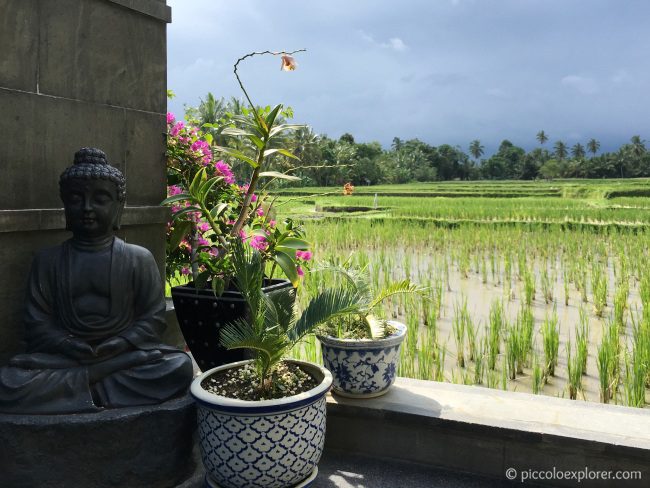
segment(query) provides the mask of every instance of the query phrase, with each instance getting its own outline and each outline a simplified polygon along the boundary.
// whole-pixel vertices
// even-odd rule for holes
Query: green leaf
[[[210,145],[212,144],[213,138],[212,134],[208,133],[207,133],[203,135],[206,142]]]
[[[186,207],[179,211],[173,214],[172,219],[174,221],[175,221],[180,217],[188,213],[193,212],[197,212],[201,213],[201,209],[197,207],[191,206],[190,207]]]
[[[213,276],[211,284],[213,291],[214,292],[216,296],[221,296],[223,293],[225,289],[225,283],[223,279],[216,277]]]
[[[313,331],[315,328],[334,317],[345,314],[354,313],[357,309],[358,296],[353,290],[345,289],[327,289],[312,299],[304,310],[294,327],[288,331],[289,340],[296,341],[306,334]]]
[[[278,151],[281,154],[287,157],[295,159],[299,161],[300,160],[297,156],[285,149],[280,148]]]
[[[233,127],[226,127],[221,133],[221,134],[229,136],[235,136],[237,137],[244,136],[248,137],[252,135],[251,133],[239,128]]]
[[[215,150],[225,153],[242,161],[247,163],[253,167],[253,168],[257,168],[258,164],[255,160],[245,155],[241,152],[237,150],[220,146],[214,146]]]
[[[268,127],[272,127],[274,123],[278,113],[282,108],[282,104],[277,104],[273,109],[268,115],[266,118],[266,123]]]
[[[301,178],[296,176],[286,174],[274,171],[267,171],[265,172],[261,172],[259,173],[259,177],[269,177],[287,180],[292,181],[296,181],[301,180]]]
[[[264,143],[260,138],[252,134],[248,136],[248,139],[252,142],[261,150],[263,149],[265,144]]]
[[[203,200],[210,191],[214,186],[216,184],[224,179],[223,175],[211,178],[202,184],[198,191],[199,197]]]
[[[290,255],[276,249],[276,253],[273,258],[280,267],[284,273],[294,286],[298,286],[300,278],[297,272],[297,270],[294,262]]]
[[[308,249],[311,247],[310,243],[304,240],[292,237],[288,237],[283,239],[282,239],[277,242],[278,245],[296,250],[301,250]]]
[[[269,137],[273,137],[275,135],[288,130],[296,130],[306,126],[303,124],[281,124],[283,125],[278,125],[272,128],[270,132],[269,133]]]
[[[279,151],[279,149],[275,148],[271,149],[268,149],[264,151],[264,156],[265,158]]]
[[[194,285],[197,290],[202,289],[204,288],[211,273],[209,271],[205,271],[197,275]]]
[[[169,245],[171,249],[176,249],[180,244],[182,240],[192,228],[192,222],[188,221],[177,222],[174,226],[174,229],[170,237]]]
[[[201,168],[196,174],[193,179],[191,183],[189,188],[189,192],[192,196],[196,196],[197,192],[198,187],[199,188],[202,181],[206,176],[205,172],[205,168]]]
[[[167,198],[161,202],[161,205],[165,205],[179,201],[184,200],[193,200],[191,195],[187,193],[181,193]]]
[[[226,203],[221,203],[213,207],[210,211],[210,215],[211,215],[213,219],[215,219],[228,208],[228,204]]]

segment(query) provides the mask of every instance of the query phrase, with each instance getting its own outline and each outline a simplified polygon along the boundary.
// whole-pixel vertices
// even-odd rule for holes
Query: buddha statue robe
[[[165,304],[161,280],[155,260],[149,251],[114,237],[103,249],[83,249],[72,239],[58,246],[41,251],[34,260],[28,283],[25,317],[27,351],[11,359],[9,365],[0,368],[0,412],[32,414],[91,412],[106,408],[156,404],[184,393],[192,379],[192,363],[188,355],[176,348],[163,344],[160,335],[165,327]],[[126,367],[93,381],[88,371],[108,358],[100,357],[78,360],[66,354],[66,339],[73,338],[83,341],[93,347],[115,336],[128,341],[130,360],[125,362]],[[96,261],[86,268],[82,263]],[[86,269],[87,276],[77,276]]]

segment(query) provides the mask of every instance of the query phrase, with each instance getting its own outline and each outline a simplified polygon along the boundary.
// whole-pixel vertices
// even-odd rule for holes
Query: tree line
[[[511,179],[523,180],[563,178],[615,178],[650,177],[650,153],[639,135],[632,136],[629,143],[624,144],[616,151],[599,154],[600,142],[594,139],[570,146],[559,139],[551,144],[549,135],[542,129],[535,136],[540,145],[529,152],[507,140],[503,140],[496,153],[484,159],[484,147],[479,139],[469,142],[466,153],[460,146],[442,145],[432,146],[416,138],[405,140],[395,137],[387,151],[378,142],[358,143],[349,132],[336,139],[315,133],[312,128],[304,125],[282,141],[282,145],[298,156],[299,161],[282,157],[276,158],[273,170],[288,171],[302,179],[291,184],[305,186],[333,186],[350,182],[356,185],[367,185],[451,180],[477,180],[481,179],[502,180]],[[186,118],[197,125],[217,125],[227,121],[230,116],[247,112],[240,99],[216,99],[210,92],[197,107],[186,109]],[[216,143],[227,146],[231,143],[228,138],[213,133]],[[288,118],[293,115],[291,109],[286,109],[283,115]]]

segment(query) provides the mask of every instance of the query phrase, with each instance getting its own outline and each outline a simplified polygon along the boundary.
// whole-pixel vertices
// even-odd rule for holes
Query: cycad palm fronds
[[[344,333],[349,331],[344,331],[346,323],[360,325],[365,329],[367,335],[371,338],[380,338],[384,336],[385,328],[383,321],[378,321],[371,315],[374,309],[389,297],[399,294],[416,294],[426,299],[428,288],[417,285],[407,279],[397,282],[390,283],[376,292],[371,287],[367,266],[361,267],[352,266],[349,258],[344,262],[331,261],[324,266],[311,272],[327,271],[335,273],[342,278],[349,288],[357,295],[358,300],[354,308],[347,313],[347,321],[341,321],[336,328],[329,327],[336,330],[336,336],[342,337]],[[353,316],[357,317],[361,320],[354,320]]]
[[[253,350],[255,355],[255,364],[259,377],[260,390],[271,388],[271,376],[286,353],[307,334],[323,323],[335,316],[347,313],[354,309],[359,299],[358,293],[346,288],[325,290],[310,300],[302,314],[297,318],[294,298],[295,290],[283,290],[271,296],[264,295],[261,290],[263,282],[262,262],[258,252],[241,244],[236,244],[234,251],[235,276],[239,290],[246,299],[250,312],[249,316],[227,324],[221,329],[221,342],[227,349],[244,348]]]

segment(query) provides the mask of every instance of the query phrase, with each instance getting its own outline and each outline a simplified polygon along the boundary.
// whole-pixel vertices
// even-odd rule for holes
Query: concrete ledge
[[[39,230],[65,230],[65,218],[63,209],[29,209],[27,210],[0,210],[0,232],[19,232]],[[126,206],[122,218],[122,226],[128,226],[146,224],[167,224],[170,211],[167,207],[151,206],[130,207]]]
[[[474,387],[400,378],[385,396],[370,400],[345,399],[334,396],[328,399],[328,412],[326,448],[392,460],[412,462],[505,480],[508,468],[516,469],[517,482],[521,480],[521,473],[528,470],[585,471],[639,471],[642,479],[633,481],[610,480],[598,482],[596,486],[646,486],[650,477],[650,410],[604,405]],[[555,486],[575,486],[576,480],[539,480],[535,482]]]
[[[171,23],[171,8],[165,4],[165,0],[106,0],[108,1],[138,12],[168,23]]]

